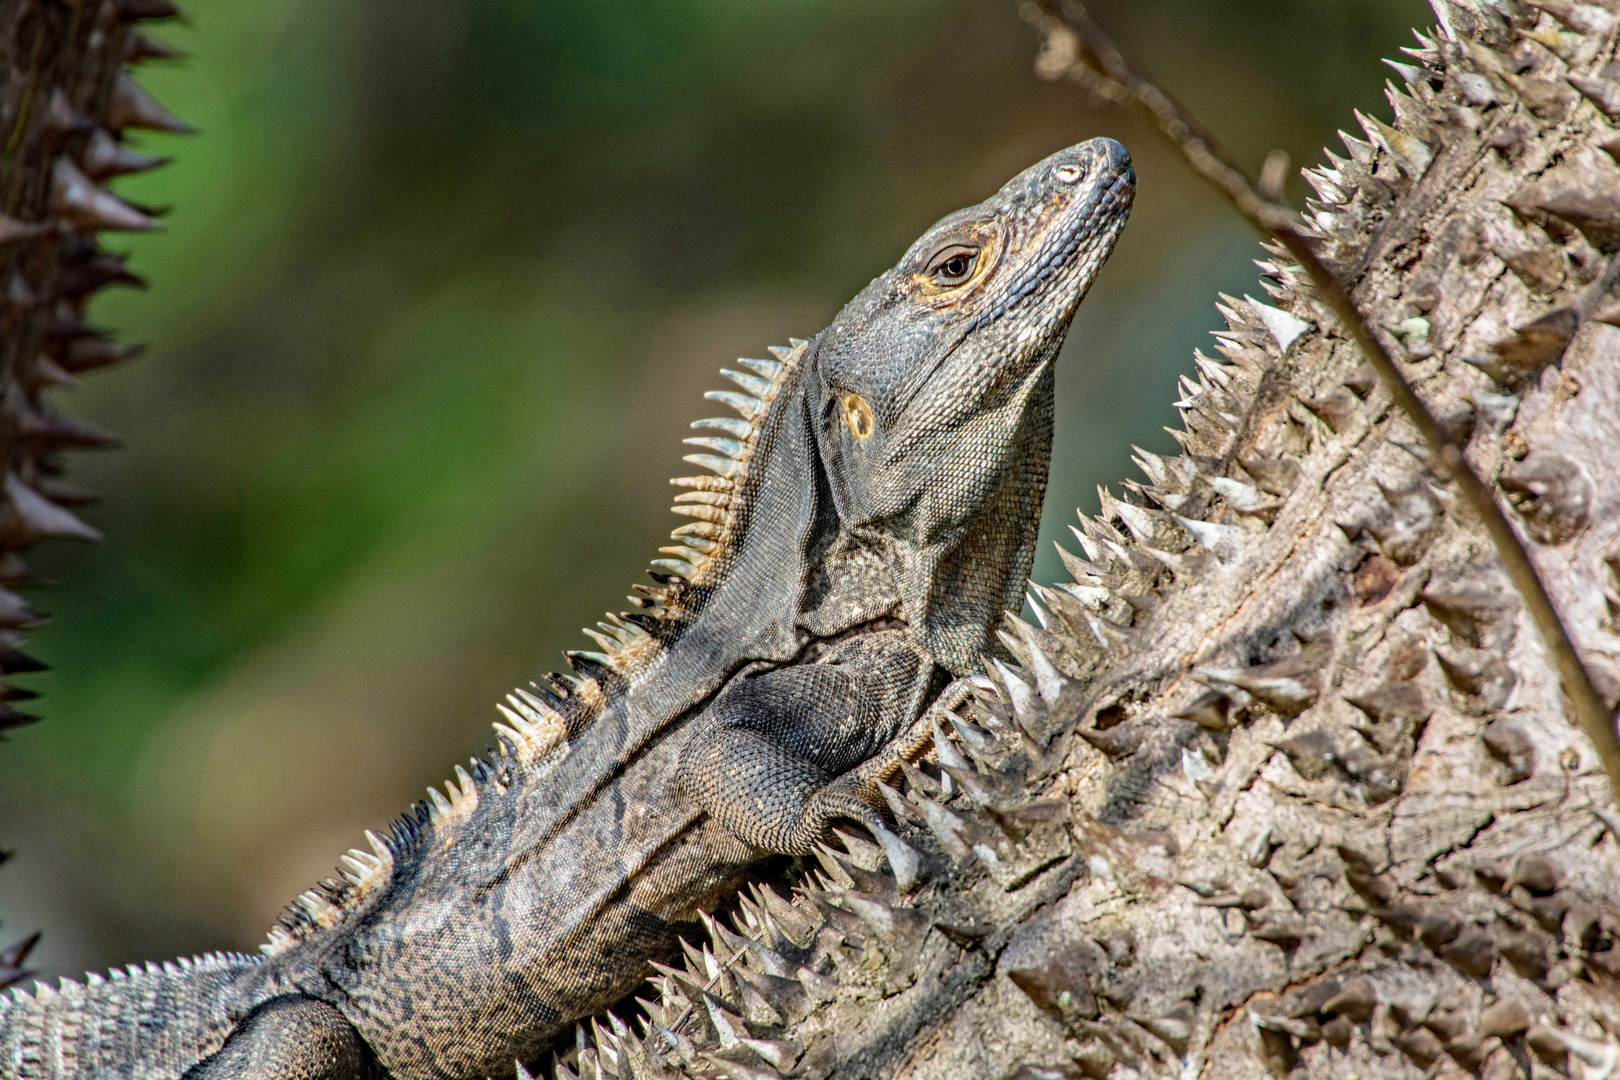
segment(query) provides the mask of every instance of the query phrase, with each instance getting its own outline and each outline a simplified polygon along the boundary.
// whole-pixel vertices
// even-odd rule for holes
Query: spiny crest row
[[[740,387],[740,391],[709,391],[704,396],[735,409],[738,418],[715,417],[695,421],[691,427],[716,433],[685,438],[684,443],[712,452],[686,455],[683,460],[710,470],[714,475],[676,477],[670,483],[690,490],[676,497],[672,512],[693,520],[670,533],[676,544],[659,549],[665,557],[653,560],[649,572],[656,586],[635,585],[629,600],[637,611],[606,614],[604,621],[582,631],[600,646],[598,651],[572,651],[566,654],[575,674],[548,675],[550,684],[532,687],[546,702],[536,706],[549,720],[553,712],[577,726],[600,704],[599,694],[620,680],[628,681],[657,661],[663,649],[673,643],[697,608],[703,591],[717,584],[731,549],[743,486],[766,412],[807,342],[792,338],[790,347],[770,347],[774,359],[740,359],[747,371],[724,369],[720,373]],[[557,701],[582,701],[588,710],[582,715]]]
[[[614,614],[583,632],[599,645],[599,651],[567,652],[573,674],[552,674],[528,690],[515,691],[500,708],[509,725],[497,726],[502,737],[530,757],[541,758],[552,752],[558,740],[590,718],[600,706],[604,691],[629,681],[655,663],[695,611],[702,590],[716,585],[730,551],[744,482],[766,412],[807,342],[794,338],[790,347],[771,347],[774,359],[740,359],[747,371],[721,370],[741,391],[709,391],[703,396],[734,408],[739,418],[709,418],[694,422],[691,427],[721,433],[687,438],[686,443],[712,452],[687,455],[683,460],[711,470],[714,475],[677,477],[671,483],[690,490],[676,497],[673,512],[693,520],[670,533],[675,545],[659,549],[667,557],[653,560],[649,572],[656,586],[635,585],[630,601],[639,610]]]
[[[715,476],[678,478],[673,483],[693,490],[676,498],[675,512],[696,520],[671,534],[681,546],[661,549],[669,557],[652,562],[657,587],[635,586],[638,612],[607,616],[596,628],[584,631],[601,646],[601,652],[569,651],[570,673],[555,673],[512,692],[496,706],[503,718],[493,724],[497,739],[488,761],[473,758],[470,769],[456,765],[456,781],[427,789],[428,798],[393,823],[386,839],[367,833],[373,852],[350,850],[337,878],[327,879],[296,898],[279,919],[262,950],[273,955],[319,930],[334,927],[391,878],[395,864],[418,846],[425,831],[444,832],[475,812],[488,782],[506,787],[514,776],[541,777],[567,754],[568,737],[599,713],[609,688],[620,688],[658,657],[691,612],[689,588],[714,584],[731,538],[731,528],[761,422],[786,370],[802,352],[805,342],[795,338],[790,348],[773,348],[774,360],[740,360],[751,372],[722,371],[745,392],[715,391],[704,395],[734,408],[742,419],[702,419],[692,426],[723,432],[725,437],[703,436],[685,440],[716,454],[692,454],[684,459],[712,470]]]
[[[13,1002],[24,1004],[35,1002],[47,1007],[59,997],[69,1000],[80,999],[90,992],[109,984],[134,983],[179,979],[193,974],[232,970],[258,962],[253,958],[240,953],[219,951],[188,958],[183,957],[158,963],[150,961],[112,969],[104,976],[98,973],[87,973],[83,982],[63,977],[56,988],[43,981],[36,984],[32,993],[17,987],[10,988],[9,995]]]

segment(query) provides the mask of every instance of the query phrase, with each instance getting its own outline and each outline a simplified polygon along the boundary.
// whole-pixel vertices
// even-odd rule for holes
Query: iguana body
[[[975,671],[1002,610],[1019,605],[1029,569],[1051,448],[1052,363],[1075,309],[1125,222],[1135,183],[1123,148],[1096,139],[1047,158],[980,205],[943,219],[818,335],[732,376],[748,393],[718,394],[742,419],[709,421],[696,461],[718,475],[680,479],[677,511],[691,517],[631,615],[600,624],[603,652],[571,654],[574,671],[513,695],[492,761],[477,761],[366,852],[351,852],[344,877],[303,895],[257,959],[220,955],[0,1001],[0,1073],[20,1077],[471,1078],[512,1074],[514,1059],[532,1059],[570,1022],[606,1007],[644,978],[646,960],[669,949],[672,924],[710,907],[761,857],[806,851],[840,818],[881,833],[870,782],[917,740],[908,733],[948,681]]]

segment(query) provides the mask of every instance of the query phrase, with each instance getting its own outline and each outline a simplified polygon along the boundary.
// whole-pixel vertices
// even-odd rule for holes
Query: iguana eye
[[[948,249],[937,256],[930,270],[930,274],[940,284],[951,286],[962,284],[969,279],[972,274],[978,254],[978,250],[957,246]]]
[[[868,403],[860,395],[850,392],[843,395],[842,404],[845,421],[851,432],[858,440],[863,440],[872,434],[873,426],[873,413]]]

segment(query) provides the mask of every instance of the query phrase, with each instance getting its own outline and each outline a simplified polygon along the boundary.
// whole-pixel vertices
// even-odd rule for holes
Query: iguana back
[[[602,651],[570,654],[571,670],[509,695],[492,757],[456,769],[457,779],[346,859],[342,874],[298,898],[257,960],[228,956],[176,965],[136,978],[0,998],[0,1070],[17,1077],[471,1078],[512,1073],[514,1059],[532,1059],[570,1023],[623,997],[673,943],[671,925],[713,907],[757,861],[773,853],[804,853],[840,819],[889,841],[873,781],[922,748],[917,721],[950,680],[975,673],[1002,610],[1019,603],[1031,560],[1051,448],[1053,361],[1076,308],[1126,220],[1135,184],[1126,153],[1102,138],[1060,152],[1022,173],[984,203],[944,218],[819,334],[727,374],[741,390],[712,394],[739,416],[702,422],[695,462],[714,475],[680,478],[676,511],[688,517],[629,612],[589,629]]]

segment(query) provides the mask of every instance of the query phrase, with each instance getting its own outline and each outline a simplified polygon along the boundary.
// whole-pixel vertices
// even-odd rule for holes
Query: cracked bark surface
[[[905,890],[875,846],[850,838],[792,898],[756,888],[683,971],[663,978],[646,1040],[601,1028],[558,1062],[557,1074],[891,1077],[1367,1076],[1598,1077],[1616,1074],[1620,1050],[1620,812],[1593,749],[1569,719],[1552,669],[1484,534],[1425,462],[1421,442],[1280,248],[1261,261],[1269,302],[1222,297],[1228,329],[1184,389],[1181,457],[1140,456],[1144,476],[1079,524],[1070,582],[1037,590],[1039,626],[1009,618],[1003,638],[1019,663],[999,666],[891,802],[921,860],[922,885]],[[1320,196],[1307,213],[1358,304],[1403,345],[1403,371],[1432,410],[1466,438],[1469,462],[1496,485],[1603,696],[1620,699],[1620,190],[1620,81],[1615,12],[1599,5],[1444,2],[1390,93],[1392,121],[1358,117],[1366,134],[1307,175]]]

